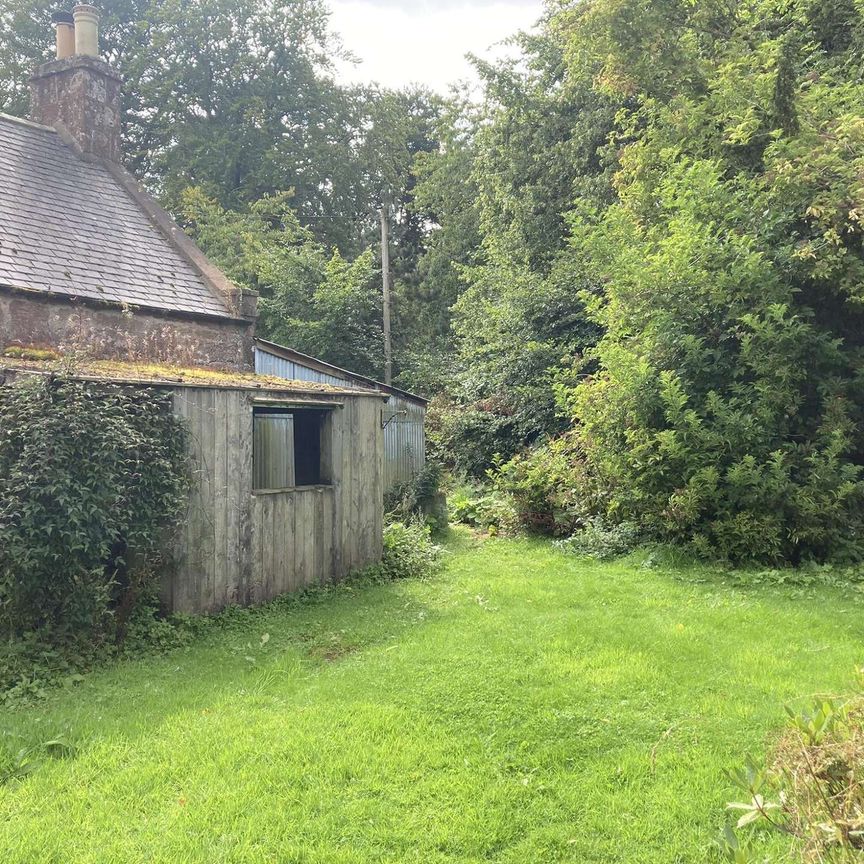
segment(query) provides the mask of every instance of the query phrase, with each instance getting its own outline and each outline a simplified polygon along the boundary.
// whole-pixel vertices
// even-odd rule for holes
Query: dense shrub
[[[446,497],[441,489],[443,470],[439,462],[429,459],[421,470],[411,480],[392,489],[385,496],[385,512],[395,521],[407,522],[419,518],[431,527],[432,533],[439,534],[446,531],[448,519]]]
[[[442,549],[431,539],[431,529],[424,523],[417,521],[408,523],[394,522],[385,526],[383,556],[379,570],[384,579],[393,580],[411,578],[427,578],[437,572],[442,562]]]
[[[525,436],[517,421],[505,408],[488,403],[480,405],[457,404],[436,398],[431,404],[427,416],[427,431],[430,448],[435,458],[448,468],[455,475],[478,479],[484,478],[487,471],[503,458],[508,459],[525,445]]]
[[[35,633],[44,642],[91,642],[120,637],[140,593],[146,589],[164,541],[163,530],[184,504],[187,481],[185,429],[171,411],[170,398],[157,390],[86,383],[59,378],[40,378],[0,389],[0,635],[9,640]]]
[[[557,537],[572,535],[589,515],[603,508],[607,494],[594,483],[585,465],[583,451],[577,436],[571,432],[550,441],[535,449],[518,455],[491,472],[494,490],[509,500],[516,528]]]
[[[615,512],[623,519],[638,519],[659,539],[688,544],[703,556],[746,561],[858,560],[864,553],[864,485],[858,460],[861,444],[857,355],[842,351],[840,341],[814,325],[812,312],[791,307],[792,289],[763,255],[738,240],[733,224],[745,214],[731,214],[729,226],[702,225],[691,211],[714,201],[713,220],[728,208],[715,168],[702,165],[687,172],[661,193],[671,201],[668,226],[649,234],[617,220],[609,235],[595,240],[622,249],[645,243],[640,258],[614,265],[617,284],[600,314],[610,327],[599,349],[605,372],[574,390],[573,405],[591,471],[611,490]],[[624,310],[618,296],[649,289],[653,299],[636,310]],[[734,295],[725,295],[722,286],[735,285]]]
[[[591,470],[610,490],[612,516],[637,520],[656,538],[688,546],[702,556],[741,562],[847,561],[864,559],[864,463],[862,301],[864,262],[861,180],[864,163],[863,83],[859,72],[864,17],[860,4],[749,1],[739,4],[657,4],[632,27],[621,27],[623,3],[594,0],[576,5],[570,17],[572,74],[593,74],[597,85],[622,97],[640,95],[621,115],[622,135],[611,142],[617,158],[616,201],[603,209],[578,200],[570,219],[574,264],[592,275],[593,288],[580,296],[603,335],[592,355],[600,370],[574,387],[571,409]]]

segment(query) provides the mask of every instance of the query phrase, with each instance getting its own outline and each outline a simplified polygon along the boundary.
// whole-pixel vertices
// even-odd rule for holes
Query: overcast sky
[[[528,29],[541,16],[543,0],[330,0],[332,29],[340,33],[347,48],[363,61],[358,67],[340,65],[340,77],[347,82],[377,82],[395,89],[413,83],[425,84],[440,92],[446,92],[448,84],[459,79],[474,79],[470,64],[464,59],[467,52],[489,57],[502,50],[491,47],[521,29]]]

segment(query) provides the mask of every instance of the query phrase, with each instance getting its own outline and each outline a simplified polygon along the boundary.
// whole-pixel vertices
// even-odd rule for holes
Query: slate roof
[[[54,130],[0,115],[0,286],[25,289],[171,311],[235,318],[227,302],[156,225],[103,165],[81,160]]]

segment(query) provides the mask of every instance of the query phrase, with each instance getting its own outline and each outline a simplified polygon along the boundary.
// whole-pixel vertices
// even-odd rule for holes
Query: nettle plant
[[[44,377],[0,388],[0,636],[10,640],[35,635],[52,642],[121,640],[139,597],[153,593],[154,574],[165,540],[165,529],[183,508],[188,482],[186,430],[171,411],[170,397],[157,389],[82,382],[63,377]]]

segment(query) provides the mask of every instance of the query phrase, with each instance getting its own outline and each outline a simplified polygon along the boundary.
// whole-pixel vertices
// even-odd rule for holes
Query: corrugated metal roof
[[[288,377],[285,373],[287,369],[319,373],[314,379],[310,375],[308,380],[318,380],[327,381],[331,379],[395,395],[423,406],[428,405],[429,400],[420,396],[334,365],[290,348],[257,337],[256,342],[256,368],[261,365],[258,371],[263,371],[267,368],[267,373]],[[279,371],[270,371],[279,368],[280,364],[272,362],[277,359],[284,361]],[[292,370],[291,377],[297,377]]]
[[[200,272],[163,233],[103,165],[79,158],[52,129],[0,115],[0,284],[9,287],[164,310],[221,317],[235,317],[225,297],[217,293]]]

